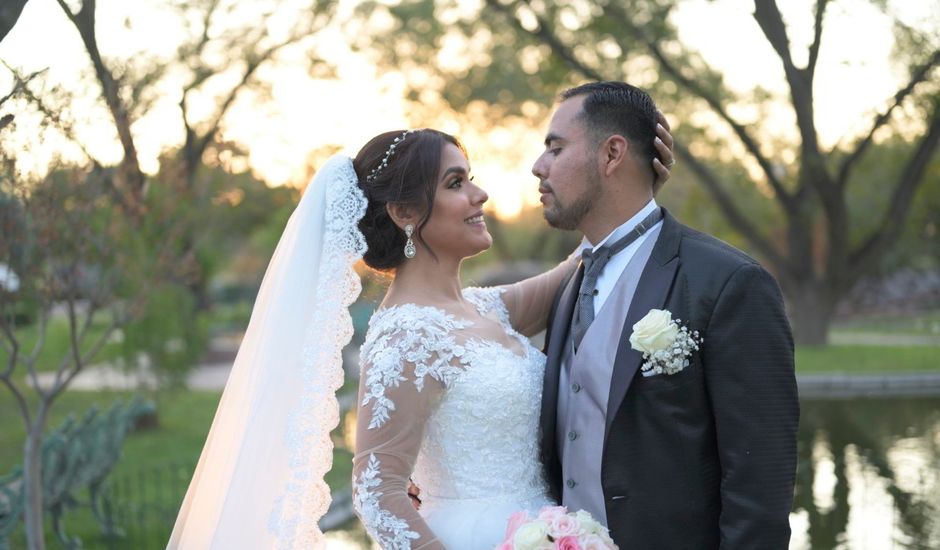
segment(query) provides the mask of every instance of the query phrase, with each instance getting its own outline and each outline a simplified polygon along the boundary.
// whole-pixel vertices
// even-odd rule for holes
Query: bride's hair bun
[[[403,230],[394,223],[387,210],[387,204],[400,204],[416,208],[422,215],[413,235],[418,238],[432,213],[443,146],[448,143],[454,144],[465,153],[464,147],[454,136],[435,130],[424,129],[411,131],[399,130],[379,134],[363,146],[353,161],[359,184],[368,202],[366,212],[358,226],[366,239],[367,249],[363,259],[369,267],[382,271],[394,270],[405,261],[404,248],[407,239]],[[424,249],[433,256],[433,251],[422,242]]]

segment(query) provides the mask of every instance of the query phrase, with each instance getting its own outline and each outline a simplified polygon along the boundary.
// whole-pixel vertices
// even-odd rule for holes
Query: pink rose
[[[551,524],[555,520],[566,515],[567,511],[565,507],[561,506],[545,506],[540,511],[537,518],[543,520],[547,523]]]
[[[581,524],[577,519],[569,515],[565,514],[554,517],[549,524],[549,533],[555,538],[571,536],[576,536],[580,534]]]
[[[582,550],[582,548],[579,544],[577,537],[573,536],[565,536],[556,540],[556,549],[561,550]]]
[[[528,513],[527,511],[520,511],[511,515],[509,519],[505,536],[505,540],[510,541],[510,545],[508,548],[511,550],[512,547],[511,542],[516,531],[529,520]],[[502,550],[501,546],[499,550]]]

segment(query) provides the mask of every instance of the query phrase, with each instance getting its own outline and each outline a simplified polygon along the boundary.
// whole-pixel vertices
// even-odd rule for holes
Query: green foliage
[[[138,367],[141,354],[145,354],[157,374],[173,383],[181,383],[186,373],[194,366],[207,347],[209,335],[206,313],[196,311],[194,298],[186,287],[165,284],[154,288],[149,292],[148,301],[141,315],[126,326],[123,332],[122,358],[126,367],[133,369]]]

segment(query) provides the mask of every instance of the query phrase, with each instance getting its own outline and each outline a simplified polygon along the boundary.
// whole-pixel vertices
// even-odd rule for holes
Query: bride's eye
[[[464,179],[462,176],[459,176],[452,180],[448,186],[449,190],[450,189],[460,188],[463,185]]]

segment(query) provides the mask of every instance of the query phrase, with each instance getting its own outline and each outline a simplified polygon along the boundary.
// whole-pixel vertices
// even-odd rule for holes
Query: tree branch
[[[95,343],[89,349],[84,355],[78,357],[75,364],[64,380],[59,381],[58,377],[55,385],[51,393],[53,397],[63,391],[81,371],[83,367],[95,357],[99,353],[113,333],[118,328],[119,324],[117,320],[112,320],[111,324],[105,330]]]
[[[140,168],[135,144],[131,131],[131,123],[129,112],[119,94],[118,84],[110,70],[106,66],[99,51],[95,31],[95,0],[83,0],[79,13],[73,13],[64,0],[55,0],[78,31],[87,52],[92,62],[96,77],[101,85],[105,102],[111,113],[124,153],[120,168],[124,180],[132,197],[135,208],[139,203],[147,180]]]
[[[802,70],[794,65],[790,51],[790,46],[785,24],[774,0],[755,0],[755,8],[754,17],[766,37],[782,61],[785,74],[791,93],[791,97],[802,141],[801,146],[804,164],[813,164],[820,173],[826,173],[826,167],[819,148],[814,118],[813,79],[814,73],[808,69]],[[811,178],[808,183],[815,185],[821,192],[825,192],[824,187],[830,184],[828,176],[825,180],[818,178]],[[818,0],[817,9],[821,2],[824,8],[824,0]],[[815,30],[821,34],[821,27]],[[822,15],[818,11],[817,18]],[[813,44],[818,48],[818,42]]]
[[[0,328],[9,344],[9,348],[4,342],[4,351],[9,353],[8,363],[6,369],[0,374],[0,378],[5,378],[10,376],[13,371],[18,360],[19,350],[19,343],[15,336],[15,334],[11,328],[12,322],[12,313],[10,323],[5,319],[0,324]]]
[[[524,28],[521,22],[511,10],[510,6],[502,4],[499,0],[486,0],[487,5],[505,15],[520,32],[533,36],[549,46],[554,53],[573,69],[579,72],[587,78],[597,81],[607,80],[599,73],[577,60],[573,53],[551,30],[551,26],[533,10],[532,11],[538,23],[538,28],[534,31],[530,31]],[[531,10],[531,5],[526,1],[526,5]]]
[[[836,181],[842,187],[846,186],[851,171],[873,141],[873,136],[890,118],[893,112],[913,91],[916,86],[927,79],[930,71],[940,63],[940,50],[936,50],[925,64],[915,70],[909,82],[894,95],[894,100],[887,110],[877,116],[867,136],[858,144],[856,148],[843,162],[839,169]]]
[[[904,169],[900,179],[892,194],[889,206],[881,223],[855,252],[851,254],[849,261],[849,271],[859,273],[867,271],[895,243],[902,233],[904,226],[903,221],[906,217],[918,188],[923,182],[927,166],[940,144],[940,104],[936,104],[928,131],[917,147],[912,157]]]
[[[14,27],[20,16],[24,7],[28,0],[4,0],[0,5],[0,43]]]
[[[27,426],[31,423],[32,419],[28,404],[22,392],[16,386],[8,376],[0,376],[0,381],[10,390],[13,395],[21,414],[22,415]]]
[[[814,28],[814,39],[809,49],[809,53],[807,67],[807,71],[812,75],[814,74],[820,48],[823,25],[824,12],[830,0],[817,0],[815,13]]]
[[[27,81],[22,81],[23,85],[21,91],[26,100],[34,105],[36,109],[60,131],[67,138],[80,149],[87,159],[95,166],[100,166],[100,164],[85,147],[82,140],[77,138],[70,121],[64,120],[62,116],[51,108],[47,106],[43,99],[33,93],[26,85]],[[13,71],[14,77],[19,83],[22,78],[19,74]],[[31,77],[39,73],[34,73]]]
[[[635,25],[616,3],[611,3],[605,6],[606,12],[610,13],[626,28],[630,29],[646,46],[659,63],[663,70],[680,84],[702,99],[729,125],[748,151],[755,159],[761,167],[769,184],[783,208],[790,215],[795,214],[796,207],[792,198],[776,175],[768,159],[761,153],[759,145],[750,135],[744,126],[737,122],[724,107],[719,99],[708,92],[694,80],[685,76],[672,62],[665,54],[657,42],[652,38],[641,28]]]
[[[762,236],[757,227],[748,220],[736,205],[731,195],[723,188],[718,178],[705,164],[701,162],[681,143],[677,142],[674,145],[676,152],[698,177],[715,201],[728,220],[774,267],[777,272],[785,275],[787,268],[786,260],[767,239]]]

